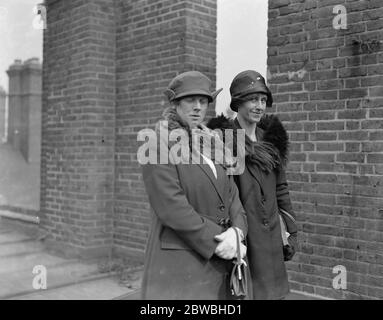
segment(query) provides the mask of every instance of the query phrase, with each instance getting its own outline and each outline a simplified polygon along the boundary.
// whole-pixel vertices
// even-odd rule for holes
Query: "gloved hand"
[[[235,257],[237,244],[236,239],[236,234],[233,228],[231,227],[225,231],[220,234],[215,236],[215,240],[219,242],[214,253],[218,256],[223,259],[230,260],[234,258]]]
[[[225,231],[220,234],[215,236],[215,240],[220,241],[216,248],[215,253],[219,257],[227,260],[231,260],[237,256],[237,237],[234,229],[231,227]],[[245,257],[247,249],[246,246],[240,243],[240,247],[241,257]],[[243,233],[239,229],[240,241],[242,236],[243,238]]]
[[[291,234],[288,238],[288,243],[290,244],[283,246],[284,261],[289,261],[292,259],[296,252],[297,246],[297,235],[295,234]]]

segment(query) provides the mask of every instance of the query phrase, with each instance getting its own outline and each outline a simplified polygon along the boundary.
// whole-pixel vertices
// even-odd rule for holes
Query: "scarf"
[[[264,172],[268,173],[279,167],[281,164],[281,159],[278,151],[272,143],[264,141],[252,141],[246,134],[245,141],[245,153],[246,161],[257,165]],[[238,123],[239,128],[241,128],[239,125]]]
[[[210,129],[204,125],[200,124],[196,128],[192,128],[184,121],[180,117],[176,111],[176,107],[170,106],[164,110],[161,120],[156,125],[156,135],[161,137],[161,132],[168,132],[168,141],[169,157],[180,159],[182,163],[203,163],[200,155],[203,155],[211,160],[216,164],[221,164],[224,169],[235,167],[236,163],[229,148],[226,147],[219,133]]]

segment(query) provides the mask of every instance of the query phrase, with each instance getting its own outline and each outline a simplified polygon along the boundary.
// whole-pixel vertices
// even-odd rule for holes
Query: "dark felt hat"
[[[238,106],[246,100],[246,96],[256,93],[263,93],[267,95],[267,107],[271,107],[273,102],[272,96],[270,91],[266,84],[263,76],[259,73],[253,70],[247,70],[238,74],[233,80],[230,87],[231,101],[230,107],[233,111],[238,112]]]
[[[200,95],[208,97],[209,103],[213,102],[222,89],[213,92],[210,90],[212,82],[209,78],[200,72],[196,71],[189,71],[180,74],[173,79],[172,79],[164,93],[170,101],[173,101],[187,96],[194,95]]]

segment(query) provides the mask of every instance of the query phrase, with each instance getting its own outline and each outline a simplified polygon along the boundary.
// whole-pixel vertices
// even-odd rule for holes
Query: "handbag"
[[[288,234],[286,224],[283,217],[282,216],[282,209],[279,209],[279,214],[281,229],[281,233],[283,244],[283,246],[289,245],[288,241],[288,237],[289,233]]]
[[[237,228],[232,228],[235,230],[237,243],[237,258],[233,261],[234,265],[230,277],[230,290],[233,297],[240,298],[244,298],[248,295],[248,291],[247,281],[248,283],[247,274],[247,269],[246,271],[247,266],[246,262],[241,258],[240,249],[240,238]]]
[[[279,214],[281,229],[281,233],[283,245],[283,249],[284,261],[288,261],[291,260],[295,253],[295,249],[291,246],[287,238],[291,235],[290,234],[287,230],[287,225],[284,218],[283,219],[283,215],[287,216],[289,218],[295,223],[295,219],[286,211],[280,208],[279,209]]]

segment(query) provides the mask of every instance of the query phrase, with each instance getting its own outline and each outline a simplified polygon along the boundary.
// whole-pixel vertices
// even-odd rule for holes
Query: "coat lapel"
[[[260,173],[258,167],[250,164],[246,163],[246,166],[248,170],[254,179],[256,180],[262,190],[262,184],[260,180]]]
[[[216,165],[217,175],[217,179],[216,183],[217,183],[220,193],[223,199],[224,197],[225,199],[225,182],[224,180],[226,175],[226,171],[223,166],[220,165]]]
[[[245,165],[252,176],[257,182],[262,190],[262,184],[260,180],[260,173],[258,167],[253,165],[247,161],[246,161]],[[257,126],[256,129],[256,135],[257,141],[261,141],[263,137],[265,131]],[[237,118],[234,120],[234,124],[237,129],[242,129]],[[247,135],[245,135],[246,145],[250,145],[253,143]]]
[[[211,169],[208,164],[197,164],[201,170],[205,173],[214,187],[220,198],[223,203],[224,201],[222,191],[218,183],[220,180],[221,173],[220,172],[218,169],[217,165],[216,167],[217,171],[217,180],[215,177]]]

